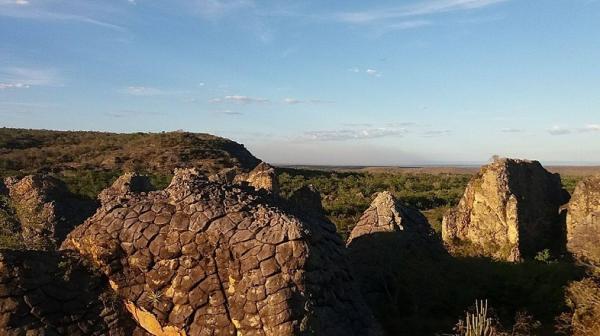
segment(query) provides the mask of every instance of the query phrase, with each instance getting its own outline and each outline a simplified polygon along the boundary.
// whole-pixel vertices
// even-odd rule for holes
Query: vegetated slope
[[[223,168],[237,166],[250,170],[260,162],[241,145],[230,140],[207,134],[180,132],[156,133],[140,133],[124,134],[97,132],[85,132],[33,130],[2,128],[0,132],[0,167],[5,175],[9,172],[31,172],[42,169],[46,169],[55,172],[63,170],[84,168],[117,170],[134,169],[164,173],[171,173],[174,168],[192,166],[212,172]]]
[[[242,145],[227,139],[207,134],[180,132],[146,133],[133,133],[129,134],[100,132],[35,130],[0,128],[0,177],[25,174],[42,171],[52,173],[66,182],[72,192],[95,199],[98,192],[106,187],[124,171],[137,171],[148,173],[157,187],[167,186],[174,168],[195,167],[206,174],[212,174],[224,168],[237,167],[247,172],[260,162]]]

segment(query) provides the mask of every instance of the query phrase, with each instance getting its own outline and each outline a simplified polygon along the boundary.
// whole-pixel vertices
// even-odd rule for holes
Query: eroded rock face
[[[570,252],[576,257],[584,261],[600,267],[600,175],[584,179],[577,185],[568,206],[567,219],[567,246]]]
[[[118,178],[110,187],[103,190],[98,196],[98,198],[103,205],[115,200],[117,200],[121,197],[126,197],[130,193],[148,192],[154,189],[148,177],[135,173],[126,173]]]
[[[312,185],[310,185],[301,187],[294,191],[292,193],[289,198],[289,201],[296,212],[324,218],[325,214],[325,210],[323,209],[320,192]]]
[[[279,194],[279,186],[277,176],[274,168],[265,162],[260,162],[253,170],[248,173],[239,174],[236,178],[236,181],[240,182],[244,181],[247,182],[258,190],[260,189],[264,189],[273,193],[274,194]]]
[[[355,288],[347,266],[342,244],[331,223],[317,220],[307,221],[282,211],[272,198],[249,187],[216,183],[203,179],[196,170],[177,170],[170,186],[165,190],[124,198],[110,207],[104,207],[69,235],[61,248],[75,250],[91,259],[102,270],[139,324],[154,335],[297,335],[307,333],[322,335],[369,335],[377,332],[370,314]]]
[[[444,253],[441,243],[435,236],[426,219],[419,211],[405,207],[388,192],[377,193],[369,208],[365,211],[352,231],[347,242],[349,257],[363,296],[390,335],[404,335],[407,329],[415,331],[416,328],[406,328],[398,318],[418,314],[418,302],[428,294],[420,292],[424,286],[408,286],[419,273],[425,262],[430,263]],[[394,321],[390,322],[390,309],[394,309]]]
[[[117,298],[112,293],[105,278],[95,274],[80,263],[76,256],[40,251],[2,251],[0,257],[0,334],[10,336],[33,335],[97,335],[128,336],[136,329],[136,325]],[[144,335],[138,331],[136,335]]]
[[[444,216],[442,227],[443,240],[452,252],[459,254],[477,256],[485,256],[508,261],[518,261],[524,258],[531,258],[544,249],[549,249],[559,254],[564,248],[564,223],[559,212],[559,207],[568,201],[568,193],[562,188],[559,174],[550,174],[536,161],[509,159],[499,159],[484,167],[469,183],[465,192],[458,205]]]
[[[369,208],[365,211],[352,231],[347,242],[348,247],[356,239],[362,236],[380,233],[390,233],[403,231],[408,239],[423,240],[434,235],[425,217],[417,210],[406,207],[400,204],[391,193],[386,191],[377,193]]]
[[[12,177],[4,180],[8,189],[11,202],[20,225],[20,231],[25,245],[31,249],[53,250],[58,246],[75,225],[82,223],[91,213],[95,207],[91,204],[75,198],[70,194],[62,181],[48,175],[30,175],[20,179]]]

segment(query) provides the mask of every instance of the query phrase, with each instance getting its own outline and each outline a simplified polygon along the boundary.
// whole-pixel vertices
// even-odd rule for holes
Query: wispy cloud
[[[355,24],[364,24],[401,19],[412,17],[423,16],[456,11],[471,10],[487,7],[495,4],[505,2],[510,0],[429,0],[427,1],[420,1],[412,5],[401,6],[360,11],[336,13],[335,17],[340,21]]]
[[[124,89],[123,92],[130,95],[137,96],[150,96],[165,95],[166,91],[154,87],[140,86],[129,86]]]
[[[252,97],[241,95],[230,95],[220,98],[213,98],[208,102],[217,103],[230,102],[240,104],[264,103],[266,103],[270,102],[270,100],[263,98]]]
[[[358,140],[371,139],[387,137],[401,137],[409,131],[403,128],[402,128],[365,128],[361,129],[351,129],[329,130],[306,131],[298,140],[311,141],[335,141]]]
[[[9,89],[23,89],[35,86],[59,86],[61,81],[57,70],[53,69],[30,68],[22,67],[6,67],[4,68],[0,68],[0,90]]]
[[[124,32],[128,30],[122,26],[96,18],[99,12],[110,12],[113,8],[104,4],[100,6],[95,5],[90,2],[73,2],[74,5],[69,7],[68,11],[57,11],[52,5],[47,2],[35,2],[28,0],[0,0],[0,16],[24,19],[51,21],[62,21],[89,24],[108,29]]]
[[[229,14],[242,10],[255,7],[254,1],[248,0],[195,0],[190,2],[196,12],[200,15],[205,18],[212,19],[217,19]]]
[[[581,131],[586,132],[600,132],[600,124],[589,124],[585,126]]]
[[[118,111],[108,112],[104,115],[114,118],[125,118],[130,117],[149,116],[155,116],[162,115],[162,113],[149,111],[129,110],[122,110]]]
[[[423,132],[422,135],[424,137],[435,137],[444,136],[452,134],[452,131],[450,130],[444,129],[446,130],[431,130]]]
[[[286,98],[282,100],[284,104],[292,105],[303,104],[325,104],[332,103],[332,101],[317,99],[313,99],[305,100],[293,98]]]
[[[505,133],[520,133],[524,131],[522,129],[510,128],[502,128],[500,131],[500,132]]]
[[[237,111],[233,111],[228,109],[224,110],[220,110],[214,111],[214,113],[223,115],[234,116],[239,116],[244,114],[242,113]]]
[[[549,133],[552,135],[561,135],[570,134],[572,131],[570,129],[559,126],[553,126],[552,128],[548,129],[548,133]]]
[[[371,68],[363,69],[365,70],[355,67],[353,68],[348,69],[348,71],[355,73],[362,73],[366,74],[370,76],[376,77],[380,77],[382,76],[381,72],[375,69]]]

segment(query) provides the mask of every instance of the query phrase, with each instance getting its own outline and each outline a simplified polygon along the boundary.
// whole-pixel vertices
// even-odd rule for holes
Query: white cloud
[[[370,76],[376,77],[380,77],[383,75],[378,70],[370,68],[363,70],[359,69],[361,68],[353,68],[349,69],[350,72],[357,73],[364,73]]]
[[[441,13],[477,9],[487,7],[494,4],[505,2],[510,0],[429,0],[425,1],[420,1],[412,5],[408,5],[388,8],[382,8],[371,10],[338,13],[334,16],[340,21],[355,24],[365,24],[388,20],[393,20],[410,17],[423,16]]]
[[[335,141],[358,140],[379,138],[386,137],[400,137],[406,134],[408,131],[403,128],[365,128],[361,129],[349,129],[308,131],[303,133],[299,140],[320,141]]]
[[[587,132],[596,132],[600,131],[600,124],[589,124],[585,126],[582,131]]]
[[[0,90],[9,89],[14,89],[29,88],[30,86],[26,84],[20,83],[0,83]]]
[[[332,103],[331,101],[316,99],[304,100],[292,98],[285,98],[284,100],[283,98],[283,103],[290,105],[305,104],[323,104]]]
[[[130,95],[137,96],[151,96],[164,95],[167,93],[166,92],[160,89],[152,87],[140,86],[130,86],[126,88],[125,88],[124,92]]]
[[[548,132],[552,135],[561,135],[570,134],[571,132],[571,130],[567,128],[564,128],[560,126],[553,126],[552,128],[548,129]]]
[[[523,132],[523,130],[514,128],[504,128],[500,130],[501,132],[506,133],[519,133]]]
[[[240,95],[230,95],[220,98],[214,98],[209,101],[213,103],[231,102],[239,104],[263,103],[268,103],[269,101],[268,99],[252,97]]]
[[[367,74],[374,77],[381,77],[381,72],[380,74],[377,70],[373,69],[368,69],[364,72]]]
[[[61,81],[58,72],[54,69],[29,68],[21,67],[6,67],[4,68],[0,68],[0,89],[16,89],[29,88],[35,86],[59,86]]]
[[[442,136],[449,135],[453,132],[450,130],[444,129],[446,130],[431,130],[423,132],[422,136],[425,137],[437,137]]]

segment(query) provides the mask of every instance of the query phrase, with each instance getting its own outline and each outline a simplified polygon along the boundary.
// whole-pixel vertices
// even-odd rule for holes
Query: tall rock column
[[[531,258],[544,249],[549,249],[558,254],[564,249],[564,219],[559,213],[559,208],[568,201],[568,194],[562,187],[559,174],[550,174],[536,161],[509,159],[499,159],[484,167],[469,183],[457,207],[449,211],[444,217],[442,225],[442,236],[445,243],[453,253],[471,256],[484,256],[507,261],[518,261],[524,258]]]
[[[594,265],[600,267],[600,175],[587,178],[578,183],[573,194],[568,206],[567,219],[567,246],[569,250],[576,258]]]

